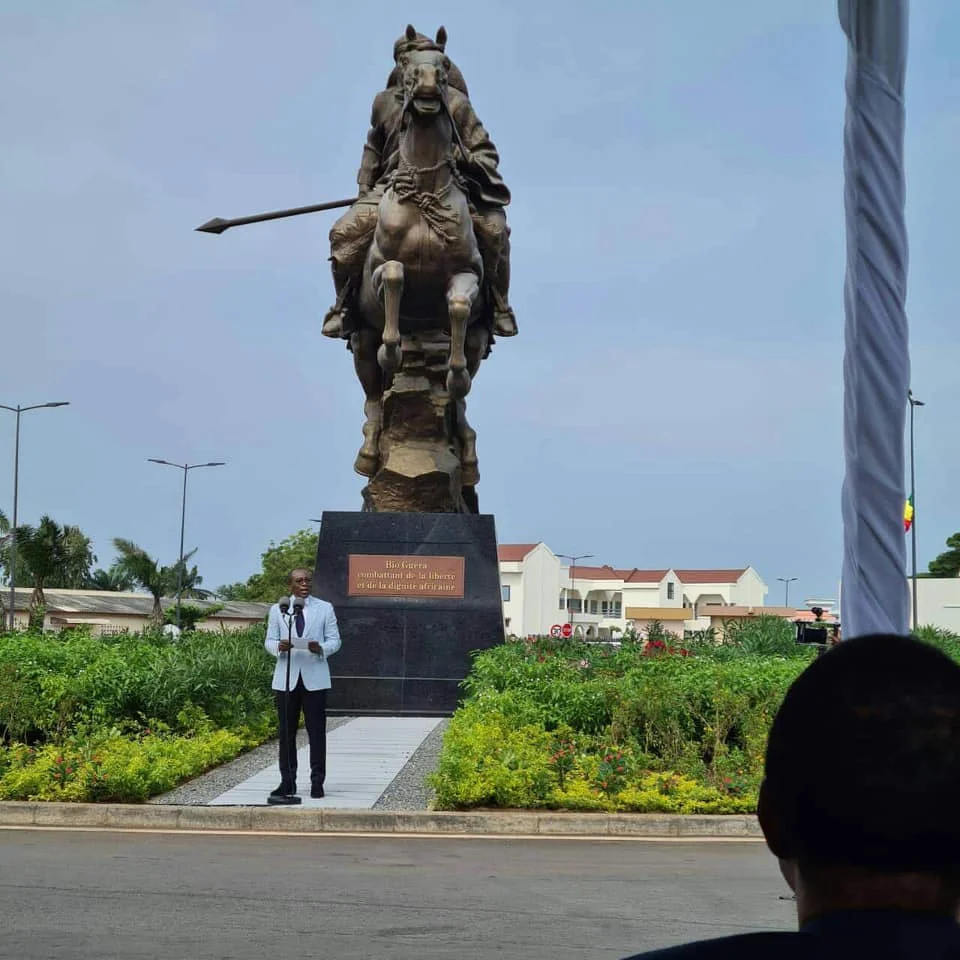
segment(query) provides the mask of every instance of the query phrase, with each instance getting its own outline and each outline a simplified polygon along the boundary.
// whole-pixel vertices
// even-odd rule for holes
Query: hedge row
[[[61,635],[0,634],[0,799],[136,801],[146,799],[229,759],[274,735],[276,722],[270,686],[273,661],[262,647],[262,629],[239,632],[185,634],[177,643],[155,633],[96,639],[80,632]]]
[[[541,638],[531,642],[512,642],[476,655],[466,686],[467,697],[446,732],[437,772],[431,778],[438,808],[501,807],[713,813],[754,812],[768,730],[787,688],[814,657],[814,652],[794,644],[791,636],[775,624],[765,637],[752,624],[750,642],[696,643],[686,648],[677,641],[659,638],[623,643],[620,648]],[[960,638],[943,631],[924,630],[921,636],[960,660]]]

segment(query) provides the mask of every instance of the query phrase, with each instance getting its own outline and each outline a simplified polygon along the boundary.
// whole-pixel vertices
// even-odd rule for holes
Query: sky
[[[790,598],[836,597],[841,561],[843,274],[842,136],[846,47],[833,0],[503,2],[264,0],[5,0],[0,9],[0,404],[70,400],[70,407],[24,414],[20,458],[20,518],[28,523],[47,513],[90,534],[102,567],[113,559],[112,537],[128,537],[168,564],[179,551],[180,475],[147,459],[228,464],[190,473],[185,537],[208,587],[243,579],[258,569],[262,550],[329,511],[358,510],[363,482],[351,469],[361,438],[362,395],[344,346],[319,335],[322,317],[334,297],[326,259],[333,212],[238,228],[218,237],[193,232],[204,221],[352,196],[372,100],[392,68],[392,44],[409,21],[426,34],[446,25],[449,54],[465,74],[475,109],[499,149],[503,176],[511,190],[512,288],[520,336],[498,342],[469,396],[469,416],[478,433],[480,510],[494,514],[500,542],[546,542],[556,553],[593,554],[597,563],[639,568],[754,566],[771,587],[767,603],[782,602],[781,577],[797,577]],[[917,531],[921,569],[960,526],[957,505],[960,326],[955,319],[960,129],[960,6],[950,0],[913,3],[906,93],[910,319],[914,394],[928,404],[917,415]],[[14,418],[0,410],[0,506],[12,507]]]

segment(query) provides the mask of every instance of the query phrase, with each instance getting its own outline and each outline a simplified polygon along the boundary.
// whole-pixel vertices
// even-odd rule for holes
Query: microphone
[[[289,597],[284,597],[279,600],[278,604],[281,615],[286,616],[289,610],[290,602]]]
[[[302,614],[305,604],[304,600],[298,597],[294,599],[293,606],[295,614]]]

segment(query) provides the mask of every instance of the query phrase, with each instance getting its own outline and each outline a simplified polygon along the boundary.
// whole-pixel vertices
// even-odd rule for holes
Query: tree
[[[267,602],[274,602],[287,591],[287,580],[291,570],[299,568],[313,570],[316,557],[318,536],[315,530],[303,529],[293,534],[277,544],[271,542],[267,550],[261,555],[262,571],[253,575],[244,583],[236,583],[219,587],[215,594],[222,599]]]
[[[170,568],[172,579],[171,592],[175,593],[179,586],[182,597],[188,597],[200,599],[209,599],[215,594],[211,590],[201,589],[203,578],[199,575],[197,566],[189,567],[186,562],[196,553],[196,548],[183,558],[182,567],[183,571],[182,582],[179,576],[181,565],[180,560]]]
[[[7,585],[10,581],[10,549],[12,538],[12,529],[8,518],[4,512],[0,510],[0,567],[3,573],[3,580]],[[18,583],[26,583],[29,579],[29,573],[25,565],[22,555],[17,556],[16,579]]]
[[[78,526],[64,525],[63,529],[64,545],[64,556],[62,562],[46,584],[49,588],[74,589],[83,589],[90,578],[91,568],[98,560],[93,552],[91,540]]]
[[[90,577],[90,567],[97,560],[92,551],[90,539],[76,526],[58,524],[45,514],[37,526],[24,525],[16,530],[18,566],[21,558],[34,588],[30,604],[32,617],[36,617],[45,605],[44,588],[70,588],[82,585]]]
[[[144,549],[131,541],[121,538],[115,538],[112,543],[120,555],[114,566],[134,584],[151,594],[154,602],[151,616],[159,627],[164,619],[161,601],[163,597],[175,594],[180,580],[181,562],[183,571],[182,586],[182,596],[204,599],[211,597],[211,592],[200,588],[202,579],[196,566],[189,567],[188,562],[195,553],[196,549],[185,555],[183,560],[169,566],[161,566],[159,562],[148,555]]]
[[[181,629],[183,633],[195,632],[198,622],[210,618],[223,609],[223,604],[215,603],[205,608],[192,604],[181,604],[180,613]],[[173,607],[169,607],[164,616],[164,624],[176,625],[177,617],[177,610]]]
[[[150,557],[144,549],[131,541],[121,538],[114,538],[113,544],[119,555],[116,565],[135,584],[152,595],[153,601],[152,617],[158,626],[164,621],[161,600],[170,590],[173,568],[160,565],[159,561]]]
[[[6,575],[6,568],[8,561],[6,553],[10,539],[10,523],[4,511],[0,510],[0,567],[3,567],[5,577]]]
[[[951,578],[960,576],[960,531],[947,538],[946,545],[949,549],[941,553],[927,566],[931,576],[936,577]]]
[[[128,572],[115,562],[108,570],[98,569],[93,572],[85,585],[86,589],[103,591],[124,592],[133,589],[134,583]]]

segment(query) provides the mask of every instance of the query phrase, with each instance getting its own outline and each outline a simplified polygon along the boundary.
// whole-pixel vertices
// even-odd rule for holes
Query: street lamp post
[[[14,413],[16,417],[15,439],[14,474],[13,507],[10,540],[10,601],[9,624],[12,633],[15,623],[16,559],[16,533],[18,521],[18,488],[20,421],[22,413],[32,410],[59,407],[69,405],[69,402],[48,402],[46,403],[25,406],[17,405],[16,407],[0,404],[0,408]]]
[[[910,409],[910,500],[913,510],[911,521],[911,555],[912,583],[912,629],[915,634],[918,628],[917,582],[917,555],[916,522],[915,473],[914,414],[917,407],[925,406],[925,402],[917,400],[909,389],[908,398]]]
[[[575,589],[575,578],[576,562],[579,560],[593,558],[594,555],[589,554],[583,555],[572,555],[556,554],[560,559],[567,559],[571,561],[571,594]],[[568,596],[567,605],[567,622],[572,625],[572,611],[571,604],[572,598]]]
[[[176,625],[179,631],[181,624],[181,601],[184,569],[184,545],[187,475],[190,470],[203,467],[214,467],[226,464],[223,462],[212,462],[193,464],[179,464],[160,459],[148,458],[148,462],[171,466],[183,471],[182,505],[181,514],[180,543],[178,570],[178,580],[176,600]]]
[[[791,582],[794,582],[799,578],[795,577],[786,578],[778,577],[778,581],[784,583],[785,587],[785,601],[784,606],[789,608],[789,586]]]

